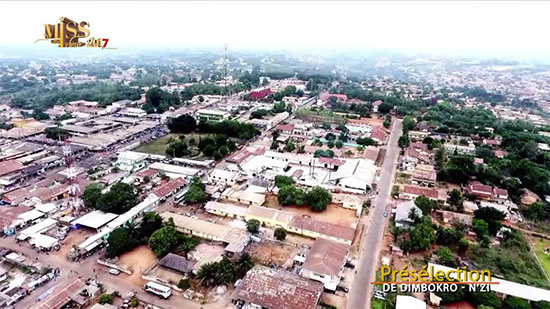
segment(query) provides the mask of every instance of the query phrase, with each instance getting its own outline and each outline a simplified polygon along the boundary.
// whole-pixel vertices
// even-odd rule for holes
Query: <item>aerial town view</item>
[[[231,1],[179,2],[15,2],[2,2],[0,50],[0,308],[22,309],[207,308],[270,309],[427,309],[550,309],[550,45],[542,35],[550,27],[549,2],[235,2]]]

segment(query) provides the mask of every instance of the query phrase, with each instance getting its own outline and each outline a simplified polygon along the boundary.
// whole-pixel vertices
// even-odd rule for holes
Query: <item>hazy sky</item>
[[[90,23],[91,36],[109,38],[111,46],[126,49],[132,46],[148,47],[163,46],[187,46],[221,47],[227,42],[230,48],[293,49],[299,50],[332,49],[339,51],[350,49],[393,49],[405,52],[416,52],[442,54],[477,54],[501,56],[540,55],[550,54],[550,41],[547,36],[550,25],[550,2],[434,2],[315,2],[311,1],[251,2],[214,1],[200,2],[106,2],[67,1],[63,2],[1,2],[0,7],[0,48],[13,44],[24,44],[32,48],[34,41],[43,36],[45,23],[55,24],[62,15],[77,21],[85,20]]]

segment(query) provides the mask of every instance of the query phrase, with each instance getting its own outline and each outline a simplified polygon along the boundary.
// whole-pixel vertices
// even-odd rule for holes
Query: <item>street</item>
[[[362,239],[361,250],[357,271],[357,275],[350,291],[348,302],[348,309],[353,309],[370,308],[370,300],[372,292],[372,287],[371,282],[375,280],[376,268],[378,262],[380,249],[383,238],[384,231],[387,225],[388,217],[384,217],[384,211],[390,211],[386,209],[391,192],[392,186],[399,150],[397,143],[402,131],[402,120],[394,118],[392,129],[389,139],[385,158],[383,164],[379,181],[377,186],[379,193],[375,200],[371,209],[371,220],[366,229]]]

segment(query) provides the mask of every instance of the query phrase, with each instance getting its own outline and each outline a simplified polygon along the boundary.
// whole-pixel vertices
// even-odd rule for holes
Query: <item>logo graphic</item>
[[[82,47],[108,49],[116,49],[106,47],[110,39],[104,38],[96,38],[90,37],[89,23],[85,21],[78,23],[66,17],[61,17],[59,23],[55,24],[45,24],[44,39],[38,39],[35,43],[39,41],[49,41],[53,44],[57,44],[61,48],[67,48]],[[80,41],[80,39],[87,39],[84,41]]]

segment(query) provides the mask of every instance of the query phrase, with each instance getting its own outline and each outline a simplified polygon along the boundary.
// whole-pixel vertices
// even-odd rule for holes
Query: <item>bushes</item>
[[[149,244],[154,254],[158,257],[162,257],[169,253],[171,250],[179,244],[179,236],[173,226],[168,225],[154,232],[149,239]]]
[[[114,297],[112,294],[103,294],[99,296],[98,303],[102,305],[105,304],[112,304]]]
[[[194,177],[185,196],[186,201],[190,203],[197,203],[206,201],[207,195],[205,191],[205,187],[200,178],[196,177]]]
[[[190,288],[190,280],[186,278],[181,278],[177,285],[177,287],[180,289],[185,290],[189,288]]]
[[[287,233],[285,229],[279,227],[274,230],[274,236],[277,240],[282,241],[286,238]]]
[[[255,219],[251,219],[246,222],[247,229],[250,233],[255,234],[257,234],[259,231],[260,225],[260,221],[259,221]]]
[[[310,209],[317,212],[325,210],[328,204],[332,201],[332,197],[330,193],[325,189],[320,187],[315,187],[306,193],[301,189],[297,188],[292,185],[287,185],[280,188],[278,192],[278,203],[284,206],[290,205],[294,205],[301,206],[306,204],[309,205]]]
[[[101,193],[102,187],[97,184],[91,184],[87,186],[82,196],[83,200],[85,206],[96,209],[117,214],[122,214],[136,205],[136,196],[131,186],[123,182],[115,183],[108,192],[104,194]]]

